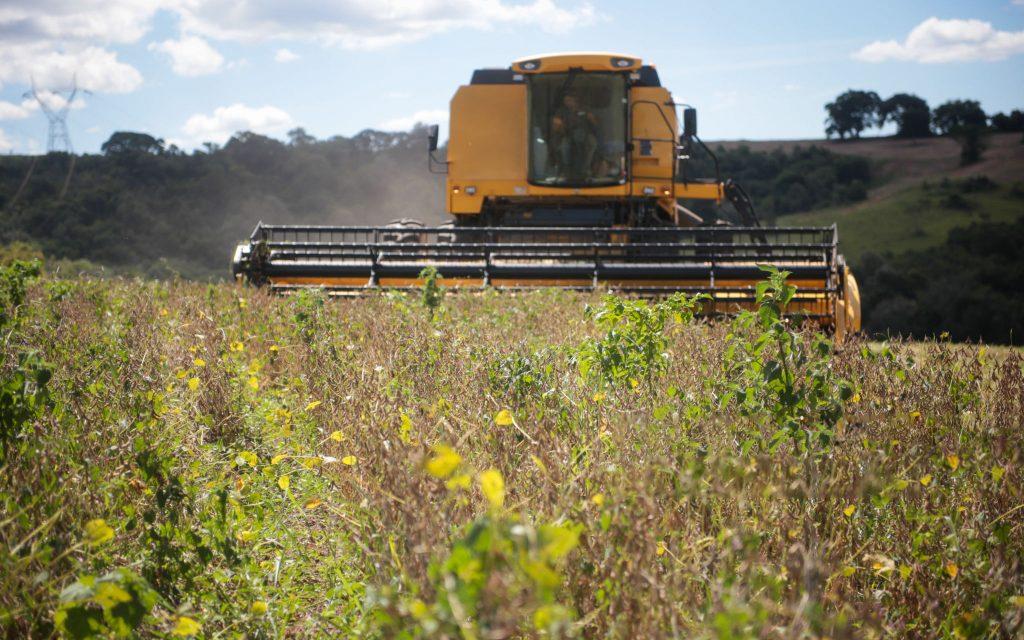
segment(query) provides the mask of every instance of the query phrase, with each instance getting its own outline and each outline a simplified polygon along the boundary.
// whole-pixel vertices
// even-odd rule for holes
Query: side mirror
[[[429,148],[427,149],[432,152],[436,150],[438,146],[439,129],[439,125],[431,125],[427,128],[428,144]]]
[[[692,138],[697,136],[697,113],[695,108],[690,107],[686,107],[683,112],[684,130],[683,135],[687,138]]]

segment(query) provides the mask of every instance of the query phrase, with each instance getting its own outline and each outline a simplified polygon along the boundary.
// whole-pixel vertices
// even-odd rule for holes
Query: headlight
[[[636,63],[633,59],[625,58],[611,58],[611,64],[613,67],[625,69],[631,67]]]

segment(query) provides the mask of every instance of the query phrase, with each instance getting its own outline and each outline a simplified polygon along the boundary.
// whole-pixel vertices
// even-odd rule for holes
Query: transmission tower
[[[25,93],[23,97],[35,99],[48,120],[47,153],[54,152],[65,152],[73,155],[73,148],[67,124],[68,113],[79,90],[75,78],[73,78],[71,87],[67,92],[67,98],[59,108],[53,109],[40,95],[33,78],[31,91]],[[62,97],[64,92],[56,91],[49,91],[50,95]]]

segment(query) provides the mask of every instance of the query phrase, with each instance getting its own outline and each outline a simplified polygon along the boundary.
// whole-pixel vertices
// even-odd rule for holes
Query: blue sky
[[[61,100],[46,91],[67,86],[73,76],[90,91],[73,105],[67,120],[76,151],[96,152],[113,130],[144,131],[191,149],[206,141],[222,143],[237,129],[248,129],[283,138],[287,130],[300,125],[314,136],[351,135],[365,128],[408,128],[415,120],[443,121],[451,93],[478,67],[504,67],[513,59],[537,53],[572,50],[605,50],[634,54],[655,65],[677,100],[697,105],[705,139],[821,138],[824,103],[849,87],[875,90],[885,97],[899,91],[918,94],[934,105],[951,98],[977,98],[989,113],[1024,107],[1024,0],[861,2],[797,1],[773,3],[669,0],[630,2],[558,0],[295,0],[4,0],[0,15],[0,153],[45,151],[47,124],[42,113],[23,97],[33,77],[45,101],[57,107]]]

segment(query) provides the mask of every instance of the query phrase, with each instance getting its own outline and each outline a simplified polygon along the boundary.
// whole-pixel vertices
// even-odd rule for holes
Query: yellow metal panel
[[[678,135],[675,107],[666,103],[671,102],[671,95],[667,89],[660,87],[633,87],[630,91],[630,99],[632,115],[632,126],[633,150],[631,158],[632,166],[632,178],[634,183],[650,179],[671,180],[675,159],[675,146]],[[634,193],[642,193],[642,190],[634,189]]]
[[[451,101],[450,134],[448,153],[449,166],[448,187],[448,203],[450,213],[478,213],[482,200],[481,182],[495,180],[524,180],[526,175],[526,86],[521,84],[504,85],[472,85],[460,87]],[[466,193],[466,187],[475,187],[478,193],[473,196]],[[460,187],[460,194],[452,194],[455,186]]]
[[[715,200],[720,201],[723,196],[722,184],[717,182],[711,183],[698,183],[691,182],[687,183],[676,183],[674,186],[674,198]]]
[[[852,332],[859,332],[861,329],[861,301],[857,282],[851,270],[846,267],[844,277],[844,288],[846,312],[847,316],[846,320],[847,328]]]
[[[631,71],[638,70],[642,65],[642,60],[635,56],[606,52],[572,52],[564,53],[544,54],[522,58],[513,62],[512,68],[518,72],[527,73],[540,73],[563,72],[567,71],[571,68],[577,68],[587,71]],[[630,64],[616,66],[612,64],[612,59],[628,60]],[[532,67],[523,63],[536,63]]]

